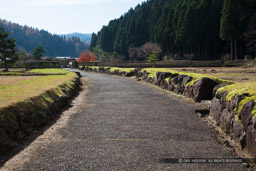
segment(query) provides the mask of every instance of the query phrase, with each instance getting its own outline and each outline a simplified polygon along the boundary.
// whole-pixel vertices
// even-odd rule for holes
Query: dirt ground
[[[221,67],[212,68],[202,67],[199,68],[193,67],[189,68],[172,68],[170,69],[180,71],[187,72],[200,73],[210,75],[215,77],[232,81],[237,82],[243,82],[256,81],[256,68],[239,68],[231,67],[233,68]]]

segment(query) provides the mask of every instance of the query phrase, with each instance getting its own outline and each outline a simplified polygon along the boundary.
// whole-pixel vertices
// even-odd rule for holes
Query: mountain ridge
[[[58,56],[65,56],[78,57],[80,53],[81,53],[85,50],[89,49],[89,44],[82,41],[81,41],[79,37],[74,37],[67,39],[63,39],[65,38],[61,36],[56,34],[52,34],[47,31],[43,29],[39,30],[38,28],[35,28],[27,26],[19,25],[18,23],[14,23],[0,18],[0,27],[3,26],[6,32],[10,32],[10,34],[9,38],[12,38],[16,40],[16,43],[18,51],[24,51],[29,54],[32,50],[38,46],[42,46],[46,51],[45,56],[55,57]]]

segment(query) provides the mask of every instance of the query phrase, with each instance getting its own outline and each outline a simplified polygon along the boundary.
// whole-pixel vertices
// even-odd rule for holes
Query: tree
[[[28,69],[27,66],[26,60],[29,59],[29,58],[25,51],[21,51],[17,53],[18,60],[22,61],[24,66],[26,70]]]
[[[248,27],[245,33],[245,38],[247,50],[247,52],[253,55],[256,55],[256,12],[251,18],[249,22]]]
[[[151,53],[147,59],[148,62],[152,62],[159,61],[159,52],[155,51]]]
[[[10,33],[6,32],[5,32],[3,27],[0,27],[0,53],[2,58],[4,62],[5,69],[4,71],[8,72],[8,67],[7,62],[12,60],[14,60],[12,61],[17,60],[16,52],[15,47],[16,47],[15,40],[13,39],[8,39],[8,37]]]
[[[96,48],[97,36],[95,33],[92,33],[91,41],[90,48],[91,52],[94,48],[95,46]]]
[[[97,57],[94,55],[95,54],[89,51],[85,51],[81,53],[77,61],[80,62],[90,62],[97,61]]]
[[[117,52],[112,52],[110,57],[110,61],[113,62],[119,62],[120,61],[120,57],[119,57]]]
[[[249,2],[248,0],[244,0],[242,4],[240,0],[224,0],[224,2],[220,24],[220,38],[224,40],[227,40],[231,42],[231,56],[233,60],[234,56],[236,60],[238,59],[237,48],[237,42],[242,36],[246,28],[249,13],[246,11],[250,11],[247,8]]]
[[[146,60],[148,56],[154,52],[158,52],[158,54],[161,53],[162,50],[161,49],[157,44],[150,42],[149,42],[145,44],[140,47],[135,47],[129,48],[128,52],[130,57],[130,59],[136,60],[138,61],[142,61]]]
[[[32,57],[35,58],[35,59],[40,61],[41,59],[41,58],[45,52],[44,48],[40,46],[36,47],[33,51]]]

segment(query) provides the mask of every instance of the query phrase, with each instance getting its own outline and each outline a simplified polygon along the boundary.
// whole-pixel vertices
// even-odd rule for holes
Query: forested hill
[[[237,56],[243,58],[245,54],[249,54],[255,55],[255,49],[252,51],[247,51],[250,46],[255,47],[255,33],[253,38],[251,29],[256,27],[253,18],[255,18],[256,0],[148,0],[130,10],[119,18],[109,22],[108,26],[104,26],[98,33],[92,35],[92,41],[90,47],[92,49],[96,47],[101,48],[106,52],[111,52],[115,51],[126,56],[125,60],[130,60],[128,52],[129,48],[135,47],[139,47],[148,42],[157,43],[163,51],[163,55],[183,57],[192,55],[193,59],[199,60],[218,59],[222,54],[231,53],[231,42],[232,44],[232,53],[233,57]],[[249,20],[253,26],[248,27]],[[250,44],[249,41],[254,45]]]
[[[67,39],[61,36],[55,35],[52,34],[44,30],[40,30],[32,28],[33,27],[22,26],[18,24],[9,22],[5,20],[0,20],[0,26],[4,26],[5,30],[6,31],[11,33],[9,38],[12,38],[16,39],[16,43],[18,50],[22,50],[28,53],[30,53],[34,48],[38,46],[42,46],[46,51],[45,56],[49,56],[53,57],[60,56],[67,56],[78,57],[81,52],[88,49],[89,47],[90,46],[86,43],[81,41],[79,37],[74,37]]]

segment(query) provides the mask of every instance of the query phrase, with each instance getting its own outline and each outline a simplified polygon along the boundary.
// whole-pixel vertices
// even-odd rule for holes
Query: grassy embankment
[[[58,69],[36,69],[30,71],[12,70],[10,73],[0,72],[0,75],[16,75],[14,76],[0,76],[0,108],[4,108],[9,106],[18,103],[26,101],[34,97],[40,96],[46,101],[51,102],[52,100],[47,91],[51,91],[55,94],[59,96],[63,95],[62,89],[68,90],[74,83],[71,81],[75,79],[76,74],[64,70]],[[44,76],[32,76],[35,75],[39,75],[44,73]],[[20,76],[22,75],[29,75],[27,76]]]

